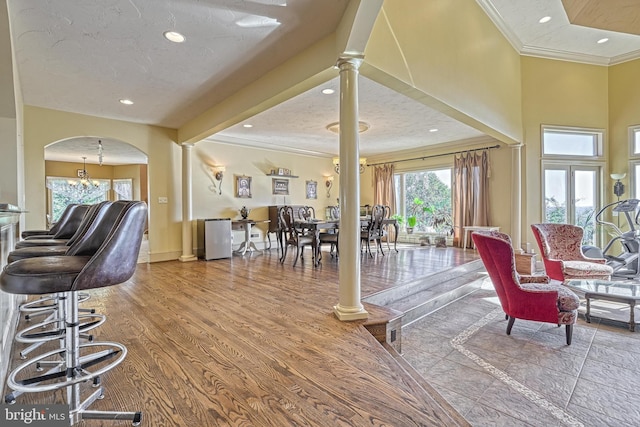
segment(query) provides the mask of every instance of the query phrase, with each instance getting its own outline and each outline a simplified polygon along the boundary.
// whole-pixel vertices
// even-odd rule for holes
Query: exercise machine
[[[605,258],[607,264],[614,269],[613,277],[636,279],[640,277],[640,228],[640,212],[638,208],[640,200],[636,199],[627,199],[613,202],[605,206],[596,214],[595,219],[596,224],[604,227],[612,237],[603,250],[594,246],[587,246],[583,247],[584,256],[595,258]],[[624,215],[629,229],[625,231],[615,224],[604,219],[610,213],[617,213],[618,217]],[[611,254],[620,246],[621,250],[617,255]]]

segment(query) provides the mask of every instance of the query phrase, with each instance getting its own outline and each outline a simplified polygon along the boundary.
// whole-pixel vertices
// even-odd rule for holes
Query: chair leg
[[[300,256],[301,256],[300,251],[300,247],[298,246],[296,246],[296,252],[294,260],[293,267],[295,267],[297,263],[299,255]]]
[[[566,339],[567,345],[571,345],[573,328],[573,324],[569,324],[567,325],[566,326]]]
[[[513,325],[515,321],[515,317],[510,317],[508,322],[507,331],[506,330],[507,335],[510,335]]]
[[[283,264],[286,258],[288,247],[288,245],[283,245],[281,251],[282,249],[282,255],[280,258],[280,263]]]

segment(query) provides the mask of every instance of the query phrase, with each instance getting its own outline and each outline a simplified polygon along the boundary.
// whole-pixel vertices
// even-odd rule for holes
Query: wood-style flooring
[[[291,257],[281,265],[274,249],[264,254],[210,261],[139,264],[134,277],[126,283],[93,291],[91,300],[82,304],[108,316],[106,323],[95,330],[96,339],[121,342],[129,349],[124,362],[104,376],[105,398],[94,403],[90,409],[102,410],[143,411],[143,426],[173,426],[440,426],[469,425],[428,384],[409,375],[411,367],[399,361],[392,348],[383,346],[367,331],[362,322],[341,322],[333,316],[332,308],[338,301],[338,262],[325,252],[322,267],[313,269],[310,256],[293,268]],[[365,296],[478,257],[473,251],[427,247],[404,247],[398,252],[372,258],[362,256],[362,292]],[[64,393],[27,393],[19,398],[18,403],[64,403]],[[91,426],[129,425],[124,421],[85,420],[78,425]],[[13,367],[20,362],[14,353]],[[22,349],[21,344],[14,344],[15,351]]]

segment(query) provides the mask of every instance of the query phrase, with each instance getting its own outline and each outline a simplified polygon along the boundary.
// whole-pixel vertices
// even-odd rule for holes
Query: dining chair
[[[283,264],[286,258],[289,246],[293,246],[296,248],[296,252],[293,265],[295,267],[299,256],[303,260],[303,252],[304,246],[309,246],[313,247],[314,237],[310,234],[304,234],[301,230],[296,227],[293,208],[290,206],[284,206],[279,210],[280,220],[280,224],[282,228],[283,238],[283,254],[279,261]]]
[[[365,228],[362,229],[361,234],[361,243],[366,246],[366,251],[369,253],[370,257],[374,257],[371,251],[371,241],[376,242],[377,248],[382,254],[384,256],[381,242],[385,234],[383,226],[385,211],[384,205],[374,205],[371,209],[371,213],[370,218]]]
[[[324,242],[330,244],[330,254],[333,259],[335,250],[337,258],[339,255],[339,249],[338,245],[339,231],[338,229],[329,229],[319,234],[319,242],[320,248]],[[340,219],[340,210],[339,206],[332,206],[330,209],[330,220],[336,221]]]

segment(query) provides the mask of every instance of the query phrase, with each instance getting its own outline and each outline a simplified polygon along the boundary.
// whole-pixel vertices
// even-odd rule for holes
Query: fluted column
[[[192,220],[192,168],[191,151],[194,145],[193,143],[183,143],[182,146],[182,254],[178,259],[183,262],[194,261],[197,259],[193,253]]]
[[[341,210],[339,244],[340,256],[339,279],[339,302],[334,308],[334,312],[338,319],[345,321],[367,318],[368,314],[361,303],[360,250],[360,219],[359,215],[360,195],[359,144],[358,123],[359,119],[358,104],[358,69],[361,63],[362,59],[358,57],[345,57],[339,59],[338,64],[340,71],[340,184],[340,206]]]
[[[511,238],[516,254],[521,247],[522,219],[522,210],[521,206],[522,202],[521,187],[522,189],[521,156],[521,150],[522,144],[511,145],[512,152],[511,150],[512,163],[511,167],[512,171],[511,202]]]

